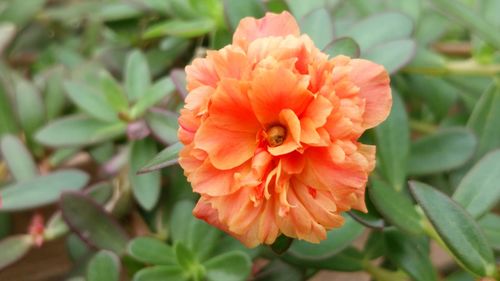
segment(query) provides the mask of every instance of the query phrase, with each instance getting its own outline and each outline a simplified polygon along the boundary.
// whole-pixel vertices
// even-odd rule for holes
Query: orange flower
[[[338,56],[332,59],[317,49],[307,35],[301,35],[297,23],[288,12],[277,14],[268,13],[263,19],[246,18],[241,21],[233,37],[233,44],[216,51],[209,51],[206,58],[195,59],[186,69],[189,94],[179,120],[179,138],[185,146],[180,153],[179,161],[194,189],[201,197],[193,212],[198,217],[236,237],[250,248],[262,243],[271,244],[280,234],[317,243],[326,237],[326,231],[343,225],[342,212],[352,209],[366,211],[364,196],[368,174],[373,170],[375,162],[375,147],[356,142],[363,132],[383,121],[389,113],[392,103],[388,75],[382,66],[366,60]]]

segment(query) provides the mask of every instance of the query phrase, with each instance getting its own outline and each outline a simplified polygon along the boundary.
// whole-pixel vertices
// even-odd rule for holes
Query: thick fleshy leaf
[[[190,276],[181,268],[178,266],[155,266],[153,267],[148,267],[137,272],[134,276],[133,281],[160,281],[158,280],[165,281],[185,281],[190,280]]]
[[[177,163],[178,153],[183,147],[182,143],[178,142],[166,148],[159,153],[145,165],[139,170],[139,173],[145,173],[161,169]]]
[[[429,256],[428,247],[429,247],[428,243],[422,243],[421,239],[414,237],[409,237],[395,230],[390,230],[383,233],[386,239],[387,255],[391,261],[411,276],[414,281],[433,281],[437,280],[437,274]]]
[[[242,252],[229,252],[224,254],[217,256],[205,262],[204,264],[206,271],[206,276],[207,280],[212,281],[244,281],[248,279],[252,265],[250,258]]]
[[[224,0],[224,12],[227,23],[230,29],[234,31],[238,25],[241,19],[245,17],[249,17],[260,18],[264,15],[264,7],[262,2],[258,0],[235,1],[229,0]]]
[[[423,137],[414,142],[411,147],[411,151],[408,168],[408,174],[413,175],[420,175],[431,174],[451,170],[459,167],[468,161],[473,155],[475,151],[477,141],[473,134],[466,129],[450,129],[442,130],[429,136]]]
[[[27,180],[9,185],[1,189],[0,194],[1,201],[0,206],[0,211],[12,211],[25,210],[53,203],[58,200],[62,192],[67,191],[73,191],[81,189],[85,186],[89,179],[88,175],[79,170],[60,170],[44,176],[40,176]]]
[[[139,237],[129,242],[127,249],[128,254],[134,258],[139,261],[147,264],[160,265],[172,265],[176,264],[176,260],[174,250],[168,245],[166,243],[154,238],[148,237]]]
[[[102,250],[95,255],[90,261],[87,267],[87,281],[118,281],[120,278],[120,267],[121,267],[119,258],[112,252]]]
[[[5,135],[0,142],[0,153],[8,166],[10,172],[17,181],[28,180],[34,177],[38,174],[38,169],[31,154],[24,145],[18,138],[11,135]]]
[[[299,21],[299,25],[302,33],[304,33],[311,37],[311,38],[315,44],[319,49],[323,49],[327,44],[333,40],[334,36],[334,30],[332,25],[332,21],[330,17],[330,13],[324,8],[319,8],[309,13],[303,17]]]
[[[142,97],[150,87],[151,83],[151,76],[148,64],[146,58],[140,51],[136,50],[129,54],[126,61],[125,72],[125,89],[128,97],[130,101],[135,101]]]
[[[146,91],[143,96],[141,96],[131,109],[130,114],[132,118],[136,118],[140,116],[145,112],[151,107],[165,98],[172,93],[175,88],[173,81],[168,77],[157,82]]]
[[[29,250],[32,247],[33,243],[32,237],[29,235],[15,235],[17,236],[12,236],[4,239],[0,241],[0,270],[8,266],[22,258]]]
[[[323,260],[311,260],[298,258],[287,254],[282,258],[289,263],[301,268],[307,269],[312,268],[328,270],[341,271],[350,272],[363,270],[366,257],[360,251],[353,247],[349,246],[340,252],[331,257]]]
[[[113,107],[113,106],[108,103],[105,96],[102,93],[86,84],[81,82],[71,81],[67,81],[64,83],[64,87],[69,97],[75,105],[92,117],[105,122],[113,122],[118,121],[118,116]]]
[[[43,102],[39,92],[37,88],[30,81],[22,79],[16,79],[15,83],[16,101],[16,106],[17,114],[19,121],[21,125],[30,140],[35,130],[39,128],[43,124],[45,117],[45,110]]]
[[[414,207],[412,202],[402,193],[396,191],[385,183],[379,180],[372,180],[372,186],[368,189],[371,200],[383,217],[392,224],[404,231],[411,234],[419,234],[423,233],[420,216],[419,216]]]
[[[465,210],[443,193],[426,184],[414,181],[410,181],[410,189],[414,197],[422,208],[425,214],[428,218],[442,241],[462,266],[471,272],[479,276],[493,276],[496,272],[496,267],[493,253],[486,239],[476,223],[472,218]]]
[[[464,177],[457,188],[453,196],[453,199],[460,204],[475,218],[479,218],[495,206],[500,199],[500,150],[495,150],[484,156]]]
[[[74,192],[63,193],[60,202],[60,207],[65,221],[76,234],[90,245],[102,249],[110,250],[119,255],[125,253],[128,241],[128,237],[126,233],[121,227],[102,207],[98,205],[92,200],[83,194]]]
[[[154,157],[157,151],[156,148],[156,144],[151,140],[145,139],[143,140],[133,142],[130,152],[130,160],[129,177],[133,193],[138,202],[145,210],[152,210],[158,201],[160,194],[160,173],[157,171],[145,174],[136,174],[150,159]]]
[[[113,139],[124,134],[127,126],[123,123],[106,123],[82,116],[68,116],[54,121],[37,132],[36,136],[36,140],[45,145],[52,147],[85,146]]]
[[[338,55],[343,55],[348,56],[352,58],[358,58],[360,55],[360,50],[359,46],[352,38],[348,37],[342,37],[334,40],[330,43],[324,47],[322,51],[328,54],[332,58]]]
[[[154,137],[162,143],[167,144],[175,144],[178,140],[177,133],[179,125],[178,124],[178,115],[172,112],[168,111],[160,111],[155,109],[150,111],[146,116],[146,121]]]
[[[345,222],[342,227],[328,232],[327,239],[317,244],[312,244],[308,242],[299,240],[295,241],[290,248],[287,253],[294,257],[302,260],[317,261],[324,260],[333,256],[344,249],[362,233],[364,229],[362,226],[353,219],[348,216],[344,216]]]
[[[284,262],[279,259],[274,259],[257,273],[253,280],[256,281],[300,281],[304,280],[303,272],[298,268],[294,267],[289,264]]]
[[[377,144],[378,167],[384,176],[394,189],[398,191],[402,190],[405,182],[407,166],[410,150],[410,133],[407,115],[403,101],[400,97],[398,92],[393,89],[392,92],[393,103],[390,115],[384,122],[375,128],[375,133]]]
[[[393,74],[410,62],[415,55],[416,49],[416,44],[414,40],[408,39],[404,39],[402,40],[398,40],[392,41],[378,45],[370,49],[363,53],[362,57],[383,65],[389,73],[389,74]],[[386,50],[392,50],[389,52]]]
[[[169,35],[170,36],[175,36],[187,38],[197,37],[207,33],[211,31],[215,28],[215,23],[212,19],[206,18],[201,18],[193,20],[180,20],[176,19],[164,21],[147,28],[144,34],[144,39],[149,39],[161,37]]]
[[[179,242],[174,245],[176,259],[178,264],[187,271],[190,271],[198,266],[198,262],[196,258],[195,253],[188,248],[183,244],[183,243]]]
[[[488,241],[490,246],[497,251],[500,251],[500,215],[492,213],[488,214],[487,214],[480,219],[478,223],[485,235]]]

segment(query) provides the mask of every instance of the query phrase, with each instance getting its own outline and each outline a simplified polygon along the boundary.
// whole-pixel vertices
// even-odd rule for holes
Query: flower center
[[[269,127],[266,132],[268,145],[274,147],[281,145],[284,141],[286,137],[286,130],[283,126],[279,125],[276,125]]]

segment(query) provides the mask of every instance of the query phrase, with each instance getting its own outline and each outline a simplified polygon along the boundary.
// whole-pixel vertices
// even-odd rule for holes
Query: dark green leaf
[[[496,266],[492,250],[490,249],[487,241],[478,226],[466,211],[444,194],[430,186],[426,184],[414,181],[410,181],[410,190],[435,229],[440,238],[463,267],[475,274],[479,276],[491,276],[496,274]]]
[[[101,93],[97,91],[89,86],[81,82],[70,81],[66,81],[64,84],[65,89],[69,97],[80,109],[88,114],[92,117],[105,122],[114,122],[118,121],[118,116],[114,109],[106,100],[105,96]]]
[[[260,18],[264,15],[264,7],[262,2],[258,0],[235,1],[229,0],[224,0],[224,11],[227,23],[230,29],[234,31],[238,25],[241,19],[245,17],[249,17]]]
[[[327,44],[333,40],[334,36],[334,32],[329,12],[324,8],[319,8],[309,13],[299,20],[299,23],[301,31],[311,37],[311,38],[315,44],[319,49],[323,49]]]
[[[133,142],[130,153],[130,164],[129,177],[133,193],[138,202],[145,210],[152,210],[158,201],[160,194],[160,174],[158,171],[139,175],[137,173],[149,160],[155,156],[156,152],[156,144],[152,141],[148,139]]]
[[[250,272],[252,264],[250,258],[242,252],[230,252],[225,254],[217,256],[207,261],[204,265],[207,272],[206,276],[209,281],[244,281],[248,279]]]
[[[118,281],[120,277],[120,262],[118,257],[112,252],[106,251],[104,250],[97,253],[90,261],[87,268],[87,281]]]
[[[310,0],[306,1],[300,0],[285,0],[288,5],[288,6],[295,17],[296,18],[301,18],[305,16],[314,10],[318,9],[319,8],[325,7],[325,1],[323,0]]]
[[[290,247],[294,240],[293,238],[288,237],[284,235],[280,235],[270,247],[274,253],[280,255],[287,251],[289,247]]]
[[[149,267],[141,270],[134,275],[133,281],[185,281],[190,280],[189,275],[181,268],[177,266],[156,266],[152,267]]]
[[[0,270],[8,266],[17,261],[27,254],[33,244],[32,237],[29,235],[15,235],[17,236],[12,236],[4,239],[0,241]]]
[[[10,84],[9,85],[10,80],[8,78],[8,72],[2,64],[0,64],[0,136],[6,133],[13,133],[16,131],[17,125],[15,117],[13,113],[11,98],[9,94]]]
[[[415,55],[416,49],[416,43],[411,39],[405,39],[399,40],[392,41],[378,45],[364,52],[363,53],[362,57],[366,58],[375,62],[383,65],[389,73],[389,74],[393,74],[410,62]],[[392,50],[389,52],[386,50]]]
[[[46,82],[44,94],[44,101],[47,114],[47,119],[51,120],[55,118],[61,114],[64,109],[66,102],[66,96],[64,92],[63,85],[63,73],[64,69],[62,67],[58,67],[49,73]]]
[[[60,170],[44,176],[37,177],[7,186],[0,191],[0,197],[2,201],[0,207],[0,211],[15,211],[29,209],[53,203],[59,198],[61,193],[65,191],[71,191],[78,190],[84,187],[88,181],[89,177],[84,172],[77,170]]]
[[[211,31],[215,28],[215,23],[213,20],[206,18],[199,18],[199,19],[187,21],[174,19],[165,21],[154,25],[150,27],[145,31],[144,36],[145,39],[149,39],[161,37],[169,35],[170,36],[175,36],[187,38],[196,37],[200,36],[207,33]]]
[[[148,264],[159,265],[172,265],[176,264],[176,260],[174,250],[170,246],[163,242],[157,239],[148,237],[139,237],[129,242],[127,249],[129,255],[141,262]]]
[[[273,259],[270,263],[266,265],[263,269],[259,271],[255,277],[254,281],[304,281],[304,273],[300,270],[298,268],[294,267],[289,264],[284,262],[279,259]]]
[[[142,97],[150,87],[151,83],[151,76],[148,64],[146,59],[140,51],[136,50],[129,54],[126,61],[125,76],[125,89],[127,94],[130,101],[135,101]]]
[[[164,149],[139,170],[140,173],[145,173],[154,171],[177,163],[178,153],[182,148],[184,144],[178,142]]]
[[[4,160],[8,166],[10,172],[17,181],[28,180],[34,177],[38,174],[38,169],[35,163],[33,158],[22,142],[17,138],[11,135],[6,135],[1,139],[0,146],[0,151],[2,155]]]
[[[343,55],[348,56],[352,58],[358,58],[360,55],[360,50],[358,45],[352,38],[348,37],[342,37],[334,40],[324,47],[323,52],[327,53],[332,58],[339,55]]]

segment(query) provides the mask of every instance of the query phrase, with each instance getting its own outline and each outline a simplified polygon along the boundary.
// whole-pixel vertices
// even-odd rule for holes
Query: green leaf
[[[361,235],[364,229],[361,225],[348,216],[344,216],[345,221],[343,226],[328,232],[326,240],[322,241],[318,244],[312,244],[308,242],[300,240],[295,241],[286,253],[298,259],[312,261],[321,261],[330,258],[344,249],[348,246],[360,235]]]
[[[387,255],[392,262],[409,274],[412,278],[412,280],[419,281],[432,281],[437,280],[437,274],[430,259],[428,251],[425,247],[428,247],[428,243],[421,243],[420,239],[413,237],[409,237],[395,230],[389,230],[384,233],[386,240],[386,247],[388,248]]]
[[[131,117],[135,119],[143,114],[151,107],[163,99],[172,94],[175,88],[173,81],[168,77],[167,77],[157,82],[151,87],[149,88],[143,96],[141,96],[137,102],[132,108],[130,113]]]
[[[488,242],[491,247],[497,251],[500,251],[500,215],[491,213],[482,217],[478,222],[478,223],[485,235]]]
[[[14,23],[19,26],[23,26],[33,19],[33,18],[40,9],[42,9],[45,4],[45,0],[31,0],[28,6],[24,1],[11,0],[2,1],[2,9],[0,12],[0,22],[10,22]]]
[[[476,158],[482,157],[487,152],[493,149],[500,147],[500,130],[497,129],[500,125],[500,80],[495,80],[481,96],[469,118],[467,125],[467,127],[474,131],[479,141],[476,154]]]
[[[26,235],[18,235],[9,237],[4,239],[0,241],[0,270],[14,263],[26,255],[32,246],[33,244],[32,236],[24,234]]]
[[[174,206],[172,210],[170,221],[170,233],[172,240],[176,242],[179,241],[183,241],[188,244],[189,230],[190,224],[192,220],[194,220],[192,213],[194,207],[194,203],[190,201],[186,200],[178,201]]]
[[[64,69],[62,67],[58,67],[51,71],[46,79],[46,83],[44,91],[44,101],[47,114],[47,119],[50,120],[54,119],[62,113],[66,104],[66,96],[64,92],[63,85],[63,73]]]
[[[38,90],[32,83],[27,80],[21,79],[16,79],[15,87],[16,97],[16,107],[19,120],[21,125],[28,137],[30,139],[35,130],[39,128],[43,123],[45,119],[45,110],[43,102]]]
[[[197,37],[205,34],[211,31],[215,28],[215,23],[213,20],[206,18],[201,18],[193,20],[187,21],[175,19],[171,20],[167,20],[154,25],[145,30],[144,39],[150,39],[167,36],[176,36],[180,37],[187,38]]]
[[[495,206],[500,199],[500,190],[499,186],[500,178],[500,150],[495,150],[484,156],[464,177],[457,188],[452,198],[461,205],[475,218],[479,218]]]
[[[0,197],[2,201],[0,207],[0,211],[15,211],[29,209],[53,203],[59,198],[61,193],[65,191],[69,191],[80,190],[85,186],[89,179],[88,175],[81,171],[77,170],[60,170],[44,176],[41,176],[6,186],[0,190]]]
[[[406,65],[410,62],[415,55],[416,49],[416,43],[411,39],[405,39],[399,40],[392,41],[378,45],[364,52],[362,57],[383,65],[389,73],[389,74],[393,74]],[[389,52],[386,50],[392,50]]]
[[[392,188],[381,181],[373,179],[372,182],[372,186],[368,190],[370,198],[377,209],[387,221],[404,231],[410,234],[419,234],[423,233],[420,217],[414,208],[413,203],[402,193],[396,191]]]
[[[83,194],[77,193],[72,193],[68,192],[63,194],[60,201],[60,206],[64,219],[72,231],[76,233],[80,238],[89,244],[98,248],[112,251],[120,256],[125,252],[128,241],[128,237],[126,233],[121,227],[102,207],[98,205],[92,200]]]
[[[100,88],[105,98],[107,103],[112,107],[115,112],[122,112],[128,110],[128,106],[129,106],[127,97],[122,87],[114,78],[111,74],[103,70],[99,72]]]
[[[210,257],[212,253],[217,246],[217,242],[218,242],[222,235],[221,231],[209,224],[202,220],[196,219],[191,215],[191,220],[185,223],[190,223],[189,227],[187,245],[193,252],[196,256],[199,261],[203,261]]]
[[[299,269],[290,265],[290,264],[284,262],[279,259],[274,259],[261,270],[257,273],[253,280],[256,281],[304,281],[304,273]]]
[[[411,147],[411,151],[408,168],[408,174],[413,175],[420,175],[431,174],[451,170],[459,167],[468,161],[474,153],[477,141],[472,133],[466,129],[445,129],[429,136],[423,137],[414,142]]]
[[[139,261],[147,264],[160,265],[172,265],[176,264],[176,260],[174,250],[170,246],[163,242],[157,239],[148,237],[139,237],[129,242],[127,249],[128,254],[134,258]]]
[[[56,120],[43,128],[37,132],[36,137],[37,141],[47,146],[54,147],[83,146],[94,144],[113,139],[124,134],[127,126],[123,123],[116,123],[112,124],[103,122],[83,116],[67,116],[67,117]]]
[[[330,43],[324,47],[323,52],[327,53],[332,58],[339,55],[343,55],[348,56],[352,58],[358,58],[360,54],[360,50],[359,46],[352,38],[348,37],[342,37],[334,40]]]
[[[229,252],[222,255],[217,256],[207,261],[204,265],[207,272],[206,274],[207,280],[212,281],[244,281],[248,279],[250,272],[252,264],[250,258],[242,252]]]
[[[0,213],[0,239],[2,239],[10,234],[11,230],[11,216],[7,213]]]
[[[66,246],[68,254],[72,261],[81,261],[81,260],[90,256],[92,250],[90,248],[86,243],[75,234],[69,234],[66,240]]]
[[[0,142],[0,151],[2,156],[4,160],[8,166],[10,172],[17,181],[28,180],[34,177],[38,174],[38,169],[31,154],[24,145],[18,138],[11,135],[5,135]]]
[[[120,262],[118,257],[113,253],[108,251],[102,250],[95,255],[90,261],[87,268],[87,281],[118,281],[120,277]]]
[[[177,262],[185,271],[189,272],[191,271],[197,266],[198,262],[195,256],[195,254],[182,243],[176,243],[175,246],[175,252],[177,260]]]
[[[130,152],[130,161],[129,178],[134,196],[143,209],[152,210],[159,200],[160,192],[160,174],[158,171],[139,175],[137,173],[156,153],[156,144],[151,140],[146,139],[133,142]]]
[[[11,82],[8,78],[9,74],[7,70],[2,63],[0,66],[0,137],[6,133],[16,133],[17,124],[16,119],[13,112],[11,100],[10,95],[10,84],[7,82]]]
[[[166,144],[175,144],[178,140],[177,133],[179,125],[178,124],[178,115],[172,112],[168,111],[161,111],[153,110],[146,115],[146,121],[152,132],[153,136],[163,143]]]
[[[319,8],[309,13],[299,20],[301,32],[306,34],[311,37],[311,38],[315,44],[319,49],[323,49],[330,42],[334,39],[334,31],[331,20],[329,12],[324,8]]]
[[[386,12],[384,13],[376,14],[365,19],[357,23],[350,28],[344,31],[340,36],[348,36],[354,39],[359,45],[363,54],[373,47],[382,44],[386,44],[391,41],[409,38],[413,31],[413,24],[412,19],[402,13],[394,12]]]
[[[321,260],[313,260],[297,258],[286,253],[282,258],[289,263],[302,268],[307,269],[311,268],[329,270],[351,272],[356,271],[360,271],[364,270],[365,258],[361,252],[352,246],[348,246],[348,247],[331,257]]]
[[[493,253],[479,227],[465,210],[452,200],[441,192],[426,184],[414,181],[410,181],[410,189],[414,197],[422,208],[425,214],[429,219],[440,238],[459,262],[464,268],[479,276],[491,276],[496,274],[496,267]]]
[[[375,133],[377,145],[378,167],[387,180],[396,191],[401,191],[405,182],[409,156],[410,150],[410,132],[407,115],[404,103],[397,91],[393,89],[392,91],[393,103],[389,117],[381,124],[375,128]]]
[[[16,33],[16,27],[13,23],[7,22],[3,22],[1,23],[0,24],[0,55],[2,55],[4,51],[9,44],[10,44]]]
[[[69,97],[75,105],[92,117],[105,122],[114,122],[118,121],[117,115],[114,109],[106,100],[104,95],[87,85],[81,82],[71,81],[67,81],[64,83],[64,87]]]
[[[125,89],[127,94],[130,101],[135,101],[142,97],[150,87],[151,83],[151,76],[148,64],[146,58],[140,51],[136,50],[129,54],[126,61],[125,72]]]
[[[450,22],[440,14],[436,12],[430,10],[426,10],[421,16],[421,20],[418,22],[417,29],[415,33],[415,36],[420,45],[425,46],[438,40],[446,31]]]
[[[432,0],[432,3],[447,16],[451,17],[459,24],[464,26],[469,29],[476,35],[489,43],[495,47],[495,48],[500,49],[500,38],[496,29],[492,28],[491,24],[487,22],[484,18],[478,14],[472,9],[463,3],[451,0]]]
[[[325,7],[325,1],[323,0],[310,0],[306,1],[300,0],[286,0],[286,4],[287,3],[290,10],[295,17],[296,18],[301,18],[305,16],[314,10],[319,9],[317,8]]]
[[[174,164],[177,163],[178,154],[182,148],[184,144],[178,142],[164,149],[145,165],[139,170],[139,173],[146,173],[161,169]]]
[[[249,17],[260,18],[264,16],[264,7],[262,2],[258,0],[235,1],[229,0],[224,0],[224,12],[227,23],[230,29],[234,31],[238,25],[241,19],[245,17]]]
[[[149,267],[141,270],[134,275],[133,281],[185,281],[190,280],[189,275],[184,272],[183,269],[177,266],[155,266],[153,267]]]
[[[288,237],[284,235],[281,235],[277,237],[274,243],[270,245],[271,250],[275,253],[279,255],[280,255],[286,252],[289,248],[295,239]]]

